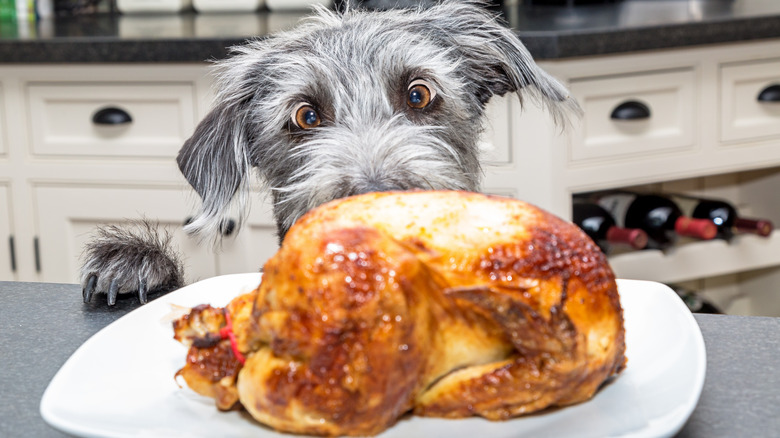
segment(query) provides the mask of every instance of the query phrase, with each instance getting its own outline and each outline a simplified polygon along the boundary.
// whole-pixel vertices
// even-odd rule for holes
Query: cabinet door
[[[221,244],[218,272],[220,275],[237,273],[258,272],[269,258],[278,250],[278,240],[276,226],[271,213],[271,204],[261,198],[259,194],[253,194],[252,199],[253,205],[249,215],[238,235],[225,238]]]
[[[0,158],[4,158],[7,154],[6,137],[6,128],[4,110],[3,84],[0,81]]]
[[[189,283],[216,275],[216,255],[207,244],[200,245],[198,241],[185,235],[182,230],[183,221],[190,209],[188,200],[196,198],[183,190],[171,188],[117,187],[57,187],[41,186],[34,190],[36,198],[39,264],[40,280],[50,282],[78,282],[83,248],[98,224],[120,224],[129,220],[145,218],[158,222],[172,233],[174,246],[181,254],[185,267],[185,281]]]
[[[16,274],[13,268],[14,263],[13,258],[14,244],[12,240],[13,236],[11,226],[10,201],[8,193],[8,187],[0,184],[0,281],[9,281],[16,280]]]
[[[484,161],[491,165],[505,165],[510,163],[512,159],[510,144],[511,126],[510,122],[511,118],[511,99],[517,98],[513,93],[503,97],[496,96],[489,101],[486,107],[486,117],[487,121],[483,135],[480,144],[482,151]]]

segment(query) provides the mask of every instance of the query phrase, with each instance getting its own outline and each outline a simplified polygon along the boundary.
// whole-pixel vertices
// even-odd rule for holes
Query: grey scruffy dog
[[[202,208],[184,231],[216,236],[233,202],[246,214],[248,187],[253,167],[272,195],[279,238],[306,211],[330,200],[372,191],[423,189],[450,189],[478,191],[482,174],[478,142],[483,131],[485,105],[492,96],[516,91],[522,100],[526,96],[547,107],[557,122],[564,123],[568,113],[579,113],[579,107],[563,86],[539,68],[514,33],[500,24],[482,1],[443,1],[431,7],[401,10],[369,11],[347,6],[341,13],[321,9],[295,29],[232,48],[232,56],[218,63],[218,90],[215,105],[180,151],[177,160],[182,173],[202,199]],[[117,294],[137,292],[142,304],[151,292],[169,290],[182,286],[182,269],[170,245],[170,238],[145,223],[134,228],[104,227],[86,249],[82,275],[85,303],[96,293],[107,293],[110,306],[115,302]]]

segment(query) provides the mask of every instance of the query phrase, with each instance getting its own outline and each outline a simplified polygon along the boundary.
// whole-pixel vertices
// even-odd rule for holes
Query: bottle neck
[[[644,230],[632,228],[623,228],[615,226],[611,226],[607,232],[606,237],[607,241],[611,243],[619,243],[628,245],[635,249],[642,249],[646,247],[648,243],[648,237]]]
[[[743,233],[750,233],[759,235],[763,237],[769,236],[773,230],[773,225],[771,221],[760,219],[737,218],[732,227],[737,231]]]

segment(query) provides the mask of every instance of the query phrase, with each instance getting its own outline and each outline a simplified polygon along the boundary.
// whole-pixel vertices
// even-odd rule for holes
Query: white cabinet
[[[56,65],[0,67],[0,280],[78,282],[84,244],[100,224],[118,224],[143,218],[159,223],[162,231],[172,233],[174,246],[182,255],[187,283],[224,273],[256,272],[279,246],[269,206],[258,195],[241,234],[226,237],[215,246],[209,241],[202,242],[183,234],[182,225],[197,208],[200,201],[179,172],[174,160],[180,148],[210,107],[212,96],[211,66],[201,63],[168,65]],[[11,270],[12,239],[16,270]]]
[[[144,216],[180,228],[188,210],[182,200],[186,186],[173,161],[177,151],[207,107],[210,94],[207,67],[199,65],[156,66],[152,65],[92,66],[46,65],[42,66],[0,66],[0,90],[3,100],[0,110],[0,145],[0,215],[0,280],[76,282],[83,242],[98,223],[113,223]],[[216,271],[215,255],[190,244],[178,230],[174,230],[175,239],[186,250],[193,277],[213,275]],[[100,124],[92,120],[98,111],[106,108],[124,110],[131,119],[128,123]],[[6,272],[6,243],[11,236],[14,240],[16,272]]]
[[[273,220],[271,204],[264,195],[255,192],[250,195],[252,202],[251,210],[243,226],[239,235],[223,238],[219,248],[218,270],[219,274],[226,274],[252,272],[257,272],[278,249],[278,240],[275,221]]]
[[[721,76],[720,93],[722,104],[720,123],[721,140],[728,143],[732,142],[758,140],[764,138],[780,138],[780,102],[768,100],[770,97],[776,99],[780,92],[780,59],[773,59],[769,61],[754,61],[722,64],[720,71]]]
[[[780,107],[779,102],[763,102],[756,99],[765,90],[780,87],[780,40],[762,41],[544,62],[541,66],[566,83],[585,109],[585,116],[562,136],[557,135],[556,128],[539,116],[539,109],[528,107],[513,124],[522,124],[525,117],[537,121],[533,133],[525,137],[525,146],[517,136],[513,145],[515,155],[524,149],[535,166],[526,166],[528,172],[520,175],[528,189],[517,194],[569,219],[572,194],[617,188],[688,193],[730,199],[740,208],[742,215],[768,218],[780,225]],[[700,289],[732,313],[780,316],[780,230],[767,239],[742,235],[730,243],[719,241],[701,242],[689,241],[666,252],[652,250],[617,254],[609,258],[618,277],[688,284]],[[639,102],[647,107],[650,116],[634,120],[614,120],[611,113],[624,102]],[[545,149],[544,153],[531,149],[535,146]],[[544,197],[535,193],[542,189]]]
[[[44,185],[35,187],[34,192],[37,215],[38,245],[41,280],[49,282],[74,282],[82,262],[82,250],[97,226],[104,224],[121,224],[130,220],[145,218],[160,225],[159,229],[163,234],[166,230],[171,234],[173,246],[178,249],[187,268],[185,272],[187,283],[217,275],[216,254],[206,245],[202,245],[182,232],[181,227],[189,207],[187,200],[188,193],[183,187],[175,188],[132,186],[113,187],[105,186],[70,186],[62,183],[52,186]]]
[[[197,119],[194,83],[104,83],[56,82],[48,83],[34,82],[27,86],[32,153],[41,156],[120,158],[174,158],[183,142],[193,130]]]
[[[512,117],[513,106],[511,100],[505,97],[491,99],[486,106],[487,121],[483,136],[483,140],[480,145],[483,156],[482,160],[492,165],[506,165],[510,164],[512,160],[511,151],[511,135],[510,128]]]
[[[16,280],[15,263],[15,246],[11,223],[11,214],[8,187],[0,182],[0,281],[5,280]]]
[[[7,141],[5,113],[4,102],[5,104],[4,95],[3,84],[4,83],[0,82],[0,160],[7,159]]]
[[[17,280],[15,265],[16,261],[15,246],[12,222],[12,216],[10,192],[10,178],[4,175],[9,167],[7,143],[7,137],[5,111],[4,84],[0,80],[0,281],[5,280]]]
[[[695,128],[699,113],[696,109],[695,94],[696,75],[692,67],[674,71],[619,75],[595,78],[573,79],[570,85],[571,95],[578,100],[584,111],[584,116],[576,131],[572,132],[570,146],[570,159],[572,163],[621,158],[633,158],[656,154],[661,154],[693,148],[696,132]]]
[[[200,242],[182,233],[182,224],[197,208],[199,200],[183,179],[174,161],[179,149],[209,108],[212,94],[211,70],[207,64],[188,65],[0,66],[0,98],[6,98],[0,108],[0,116],[12,109],[12,121],[0,120],[0,280],[77,282],[84,244],[100,224],[117,224],[143,217],[158,223],[173,236],[174,245],[184,258],[186,282],[221,274],[258,271],[279,246],[270,205],[261,193],[253,193],[250,213],[240,233],[226,237],[214,245],[209,241]],[[499,166],[507,166],[512,161],[508,126],[513,104],[508,99],[498,99],[488,105],[491,119],[484,145],[485,159]],[[15,242],[17,271],[11,270],[11,238]],[[517,190],[498,187],[497,192],[514,194]],[[11,205],[11,186],[16,204]]]
[[[212,251],[208,241],[200,244],[183,235],[180,225],[199,203],[175,166],[174,155],[208,109],[212,97],[210,67],[205,64],[1,66],[0,76],[0,279],[75,282],[83,243],[98,223],[115,223],[144,216],[168,226],[185,257],[188,281],[220,274],[257,271],[277,249],[277,239],[270,206],[260,193],[253,194],[251,211],[240,234],[227,237]],[[763,41],[541,62],[542,67],[566,84],[585,109],[585,115],[566,130],[554,125],[547,113],[529,103],[523,109],[514,95],[495,99],[488,103],[489,121],[482,146],[485,165],[484,191],[524,199],[568,219],[572,195],[581,192],[627,187],[666,190],[725,197],[735,202],[745,215],[754,214],[780,223],[780,103],[758,102],[757,95],[780,82],[780,40]],[[744,235],[731,242],[689,242],[665,253],[645,251],[615,255],[609,259],[619,277],[694,284],[735,313],[780,315],[780,230],[766,240]],[[97,112],[105,108],[123,110],[134,120],[128,124],[104,125],[92,123]],[[639,103],[648,109],[648,117],[632,120],[614,120],[611,113],[625,103]],[[9,236],[14,236],[17,271],[11,273],[10,250],[5,250]]]

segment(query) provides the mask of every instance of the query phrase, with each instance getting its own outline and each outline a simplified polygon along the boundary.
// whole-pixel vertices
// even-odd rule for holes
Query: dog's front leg
[[[183,267],[178,255],[171,245],[171,236],[165,231],[161,232],[156,224],[144,220],[132,222],[122,226],[106,226],[98,228],[92,240],[86,244],[83,257],[84,261],[81,271],[81,281],[83,288],[83,301],[88,304],[95,293],[106,293],[108,306],[113,306],[119,294],[136,293],[141,304],[145,304],[149,293],[160,293],[170,291],[183,286]]]

